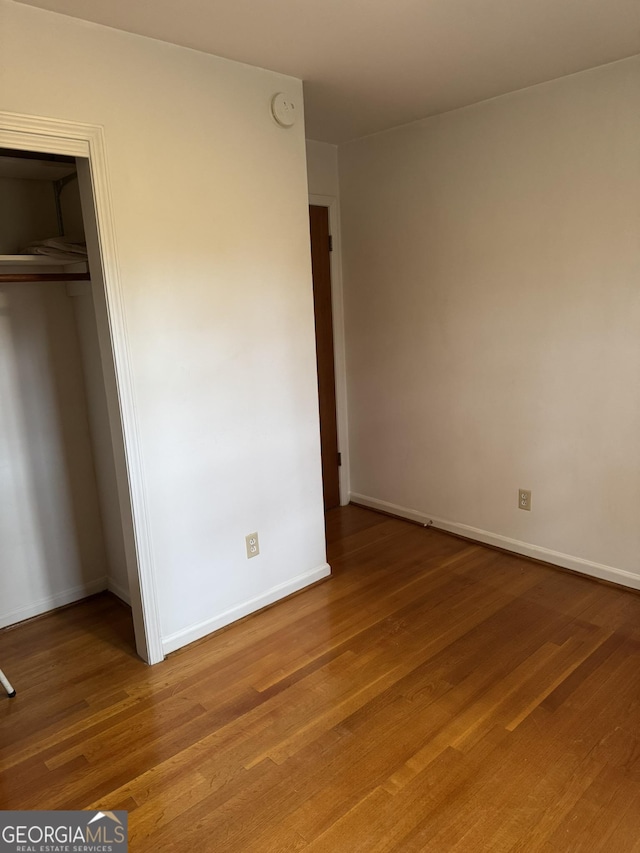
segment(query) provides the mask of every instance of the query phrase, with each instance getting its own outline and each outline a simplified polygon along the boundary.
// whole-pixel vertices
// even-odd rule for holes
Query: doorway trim
[[[338,199],[333,196],[314,194],[309,194],[309,204],[328,208],[329,228],[333,245],[330,260],[333,322],[336,411],[339,451],[342,463],[339,470],[340,505],[349,504],[350,494],[348,422],[344,311],[339,209]]]
[[[127,487],[128,495],[120,494],[120,513],[127,554],[127,564],[137,652],[149,664],[159,663],[164,658],[143,466],[124,304],[117,252],[103,127],[93,125],[0,111],[0,147],[86,158],[88,162],[98,233],[98,240],[111,353],[102,353],[113,360],[118,407],[118,419],[123,441],[122,459],[116,452],[116,469]]]

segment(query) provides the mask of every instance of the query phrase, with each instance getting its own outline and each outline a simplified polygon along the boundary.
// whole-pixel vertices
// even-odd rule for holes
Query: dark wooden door
[[[340,505],[339,483],[339,468],[335,383],[333,327],[331,292],[329,222],[328,208],[310,205],[311,250],[313,281],[320,421],[324,506],[326,511]]]

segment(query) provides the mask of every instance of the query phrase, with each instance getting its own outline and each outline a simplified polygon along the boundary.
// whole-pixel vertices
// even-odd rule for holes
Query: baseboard
[[[412,521],[426,527],[432,525],[432,518],[419,512],[384,501],[372,498],[356,493],[350,493],[350,502],[381,512],[404,519]]]
[[[0,629],[42,614],[63,606],[70,604],[107,589],[107,579],[103,577],[93,581],[38,600],[27,605],[0,615]]]
[[[131,600],[129,590],[114,581],[110,578],[107,578],[107,589],[129,606],[131,606]]]
[[[640,576],[615,567],[597,563],[483,530],[422,513],[418,511],[352,492],[349,499],[354,503],[448,532],[485,544],[538,560],[589,576],[635,589],[640,589]]]
[[[226,611],[210,619],[170,635],[162,639],[163,651],[165,655],[206,636],[232,623],[288,596],[330,575],[331,571],[330,566],[326,563],[313,570],[272,588],[263,594]]]

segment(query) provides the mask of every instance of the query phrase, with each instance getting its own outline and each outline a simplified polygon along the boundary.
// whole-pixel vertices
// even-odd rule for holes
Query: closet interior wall
[[[114,462],[91,281],[4,282],[0,282],[0,627],[10,625],[108,588],[128,602],[128,585],[122,529],[118,505]],[[24,266],[12,267],[6,258],[30,243],[58,235],[58,219],[51,180],[10,176],[0,169],[0,273],[26,272]],[[83,224],[77,180],[70,181],[60,195],[66,235],[83,236]],[[38,266],[37,272],[75,271],[77,267]]]

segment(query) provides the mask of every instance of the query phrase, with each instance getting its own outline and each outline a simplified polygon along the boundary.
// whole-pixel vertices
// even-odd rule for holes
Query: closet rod
[[[90,281],[90,272],[82,273],[0,273],[0,283],[7,282],[57,282],[86,281]]]

